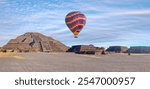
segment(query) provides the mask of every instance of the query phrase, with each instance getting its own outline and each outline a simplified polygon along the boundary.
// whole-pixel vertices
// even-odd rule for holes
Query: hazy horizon
[[[21,35],[27,32],[38,32],[51,37],[63,43],[68,46],[70,46],[78,44],[93,44],[93,45],[101,47],[101,46],[105,47],[118,45],[125,46],[150,46],[150,10],[150,1],[148,0],[112,0],[84,0],[80,1],[76,0],[39,0],[0,0],[0,47],[4,45],[11,39],[13,39],[20,35]],[[81,33],[79,35],[77,39],[74,38],[73,35],[65,23],[65,16],[72,11],[80,11],[85,14],[87,18],[87,22]]]

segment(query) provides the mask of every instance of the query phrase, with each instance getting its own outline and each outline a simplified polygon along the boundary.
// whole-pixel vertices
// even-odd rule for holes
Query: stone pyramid
[[[15,39],[11,39],[7,44],[3,46],[3,49],[11,51],[24,52],[65,52],[67,51],[69,47],[66,46],[62,43],[56,40],[55,40],[52,38],[39,33],[33,32],[28,32],[24,34],[20,36],[19,36]]]

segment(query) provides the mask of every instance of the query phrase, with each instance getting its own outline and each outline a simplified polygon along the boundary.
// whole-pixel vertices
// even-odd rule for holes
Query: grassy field
[[[126,54],[113,54],[96,56],[92,55],[82,55],[71,53],[0,53],[0,71],[3,72],[150,72],[150,55],[146,54],[131,54],[131,56],[129,56]]]

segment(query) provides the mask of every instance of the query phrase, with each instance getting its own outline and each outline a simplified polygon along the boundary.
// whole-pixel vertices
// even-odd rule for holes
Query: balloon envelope
[[[80,32],[86,23],[86,19],[85,15],[78,11],[73,11],[75,12],[69,12],[71,13],[67,14],[65,20],[66,24],[70,30],[71,30],[75,37],[76,39],[77,37],[77,36]]]

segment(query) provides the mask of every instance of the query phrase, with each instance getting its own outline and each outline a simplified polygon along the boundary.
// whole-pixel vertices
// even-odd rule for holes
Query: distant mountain
[[[20,36],[19,36],[15,39],[11,39],[7,44],[3,46],[3,49],[8,50],[20,52],[63,52],[67,51],[69,47],[66,46],[62,43],[50,37],[44,35],[40,33],[34,32],[28,32],[24,34]]]

